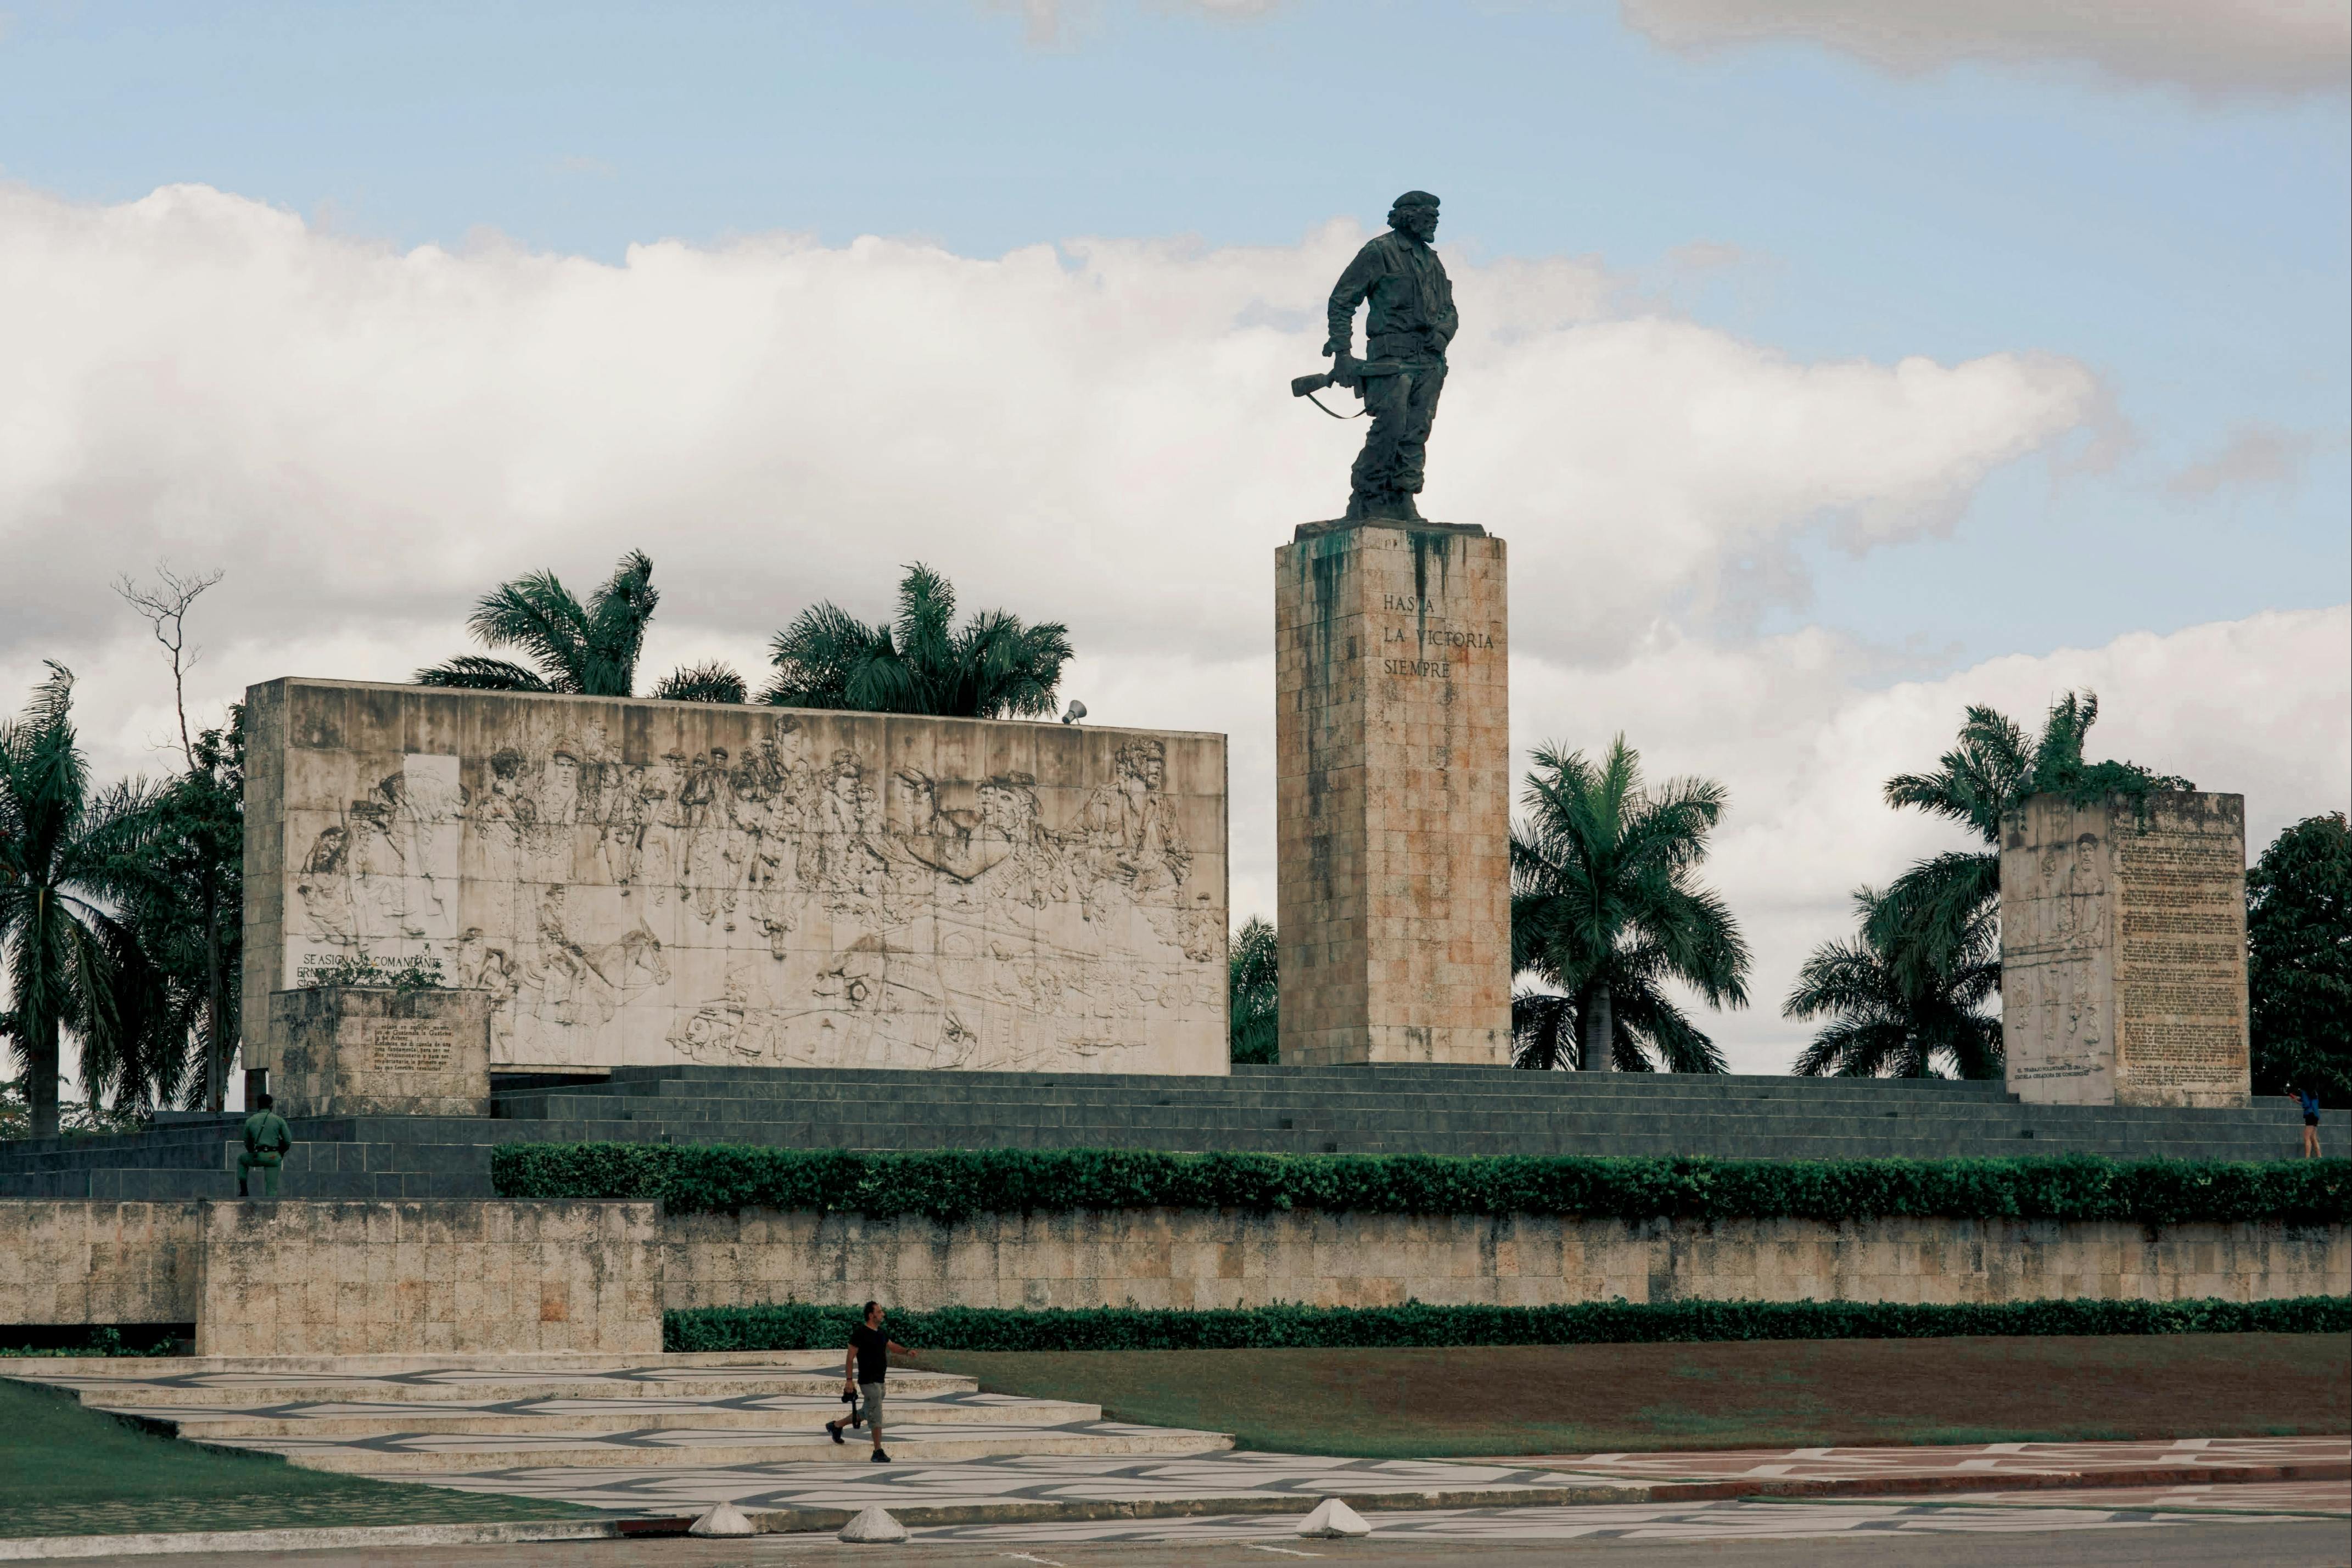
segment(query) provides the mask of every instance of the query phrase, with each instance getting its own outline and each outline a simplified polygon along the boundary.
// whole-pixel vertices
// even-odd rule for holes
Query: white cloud
[[[585,584],[632,545],[649,550],[665,598],[647,663],[723,655],[755,675],[767,633],[818,596],[879,615],[903,561],[930,560],[977,605],[1069,620],[1083,656],[1068,684],[1103,722],[1224,730],[1234,736],[1236,912],[1272,909],[1270,552],[1297,521],[1336,513],[1360,425],[1335,426],[1287,396],[1286,378],[1318,364],[1321,299],[1362,232],[1336,223],[1281,248],[1082,241],[983,260],[872,237],[831,249],[788,237],[635,247],[619,267],[499,246],[399,252],[320,232],[287,213],[196,185],[101,208],[0,187],[0,706],[14,708],[47,655],[81,673],[85,734],[103,771],[154,766],[171,723],[156,651],[106,584],[160,557],[231,574],[198,609],[199,696],[210,704],[284,673],[392,679],[464,647],[463,613],[489,583],[542,566]],[[1431,514],[1481,521],[1512,542],[1520,739],[1595,743],[1624,726],[1661,767],[1717,773],[1740,803],[1721,864],[1770,956],[1802,951],[1849,884],[1898,864],[1916,831],[1871,805],[1875,778],[1935,754],[1963,698],[1926,688],[1927,719],[1858,691],[1860,657],[1818,632],[1741,648],[1704,640],[1727,580],[1772,584],[1793,541],[1828,526],[1862,549],[1945,526],[1985,475],[2096,418],[2102,390],[2079,364],[2023,352],[1968,362],[1812,363],[1632,303],[1624,282],[1591,258],[1472,264],[1452,258],[1466,327],[1433,448]],[[1725,1033],[1734,1042],[1778,1038],[1769,1005]],[[2183,733],[2227,734],[2226,702]],[[2275,698],[2311,683],[2272,669]]]
[[[1915,75],[1969,60],[2084,63],[2124,82],[2175,84],[2198,92],[2343,92],[2352,79],[2352,15],[2341,0],[1619,0],[1623,20],[1667,47],[1688,53],[1767,41],[1811,41],[1893,72]]]
[[[437,619],[454,632],[459,606],[494,577],[547,564],[584,577],[638,543],[653,552],[676,616],[755,637],[818,594],[878,605],[892,565],[920,555],[981,598],[1068,617],[1090,650],[1160,657],[1256,646],[1268,626],[1262,557],[1296,521],[1335,514],[1359,426],[1332,424],[1287,396],[1286,378],[1319,363],[1319,303],[1361,231],[1333,223],[1289,248],[1211,250],[1166,243],[1080,241],[982,260],[879,238],[828,249],[787,237],[635,247],[622,267],[497,247],[397,253],[314,231],[291,215],[203,187],[175,186],[112,208],[72,206],[22,189],[0,191],[0,532],[34,542],[0,594],[6,642],[55,640],[115,611],[86,587],[158,553],[236,568],[222,595],[252,627],[287,633],[328,619]],[[1642,634],[1670,599],[1711,596],[1724,564],[1773,552],[1828,518],[1865,545],[1939,527],[1985,472],[2068,431],[2097,401],[2094,378],[2071,361],[2000,353],[1960,363],[1798,363],[1723,332],[1669,317],[1611,315],[1618,286],[1596,262],[1455,263],[1465,321],[1433,455],[1430,510],[1511,533],[1522,574],[1612,584],[1522,637],[1529,651],[1598,655]]]
[[[2183,468],[2168,481],[2167,489],[2176,496],[2202,500],[2226,489],[2292,489],[2299,479],[2304,466],[2320,444],[2315,436],[2257,426],[2238,429],[2212,457]]]

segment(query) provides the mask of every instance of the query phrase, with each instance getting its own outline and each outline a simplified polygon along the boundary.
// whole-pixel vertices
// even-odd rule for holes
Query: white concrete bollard
[[[1326,1499],[1300,1522],[1297,1533],[1301,1536],[1328,1539],[1368,1536],[1371,1531],[1370,1524],[1349,1505],[1338,1499]]]
[[[838,1540],[853,1543],[895,1543],[908,1540],[908,1531],[879,1505],[870,1505],[863,1510],[838,1532]]]
[[[691,1537],[740,1537],[759,1534],[758,1528],[748,1517],[730,1502],[722,1500],[714,1504],[693,1521],[688,1532]]]

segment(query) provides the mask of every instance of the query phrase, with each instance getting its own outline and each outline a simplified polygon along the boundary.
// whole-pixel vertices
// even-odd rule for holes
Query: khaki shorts
[[[881,1383],[859,1384],[860,1413],[869,1430],[881,1420],[885,1394],[885,1384]]]

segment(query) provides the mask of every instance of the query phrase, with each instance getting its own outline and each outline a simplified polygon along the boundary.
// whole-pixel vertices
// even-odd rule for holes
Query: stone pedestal
[[[2250,1103],[2242,796],[2171,791],[2152,795],[2142,806],[2119,796],[2083,806],[2057,795],[2036,795],[2005,819],[2000,872],[2004,1039],[2009,1089],[2025,1101],[2050,1103],[2234,1107]]]
[[[1508,737],[1505,544],[1475,527],[1373,523],[1307,525],[1276,554],[1279,1046],[1283,1064],[1439,1062],[1498,1066],[1509,1063]]]
[[[265,1066],[276,1110],[288,1117],[371,1114],[483,1116],[489,1114],[489,994],[479,990],[429,990],[404,994],[387,989],[329,986],[274,993],[269,997]]]

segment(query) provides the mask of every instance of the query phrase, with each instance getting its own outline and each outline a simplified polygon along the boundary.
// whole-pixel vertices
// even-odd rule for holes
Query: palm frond
[[[490,691],[545,692],[555,689],[537,673],[506,661],[477,656],[460,656],[437,666],[419,669],[414,676],[415,683],[423,686]]]
[[[483,646],[493,648],[511,647],[521,648],[537,664],[546,690],[583,693],[583,678],[588,659],[587,612],[551,572],[544,571],[499,584],[479,601],[468,622],[468,628]]]
[[[577,673],[578,689],[584,695],[628,697],[634,694],[635,669],[651,617],[659,602],[659,594],[651,586],[652,563],[643,552],[630,551],[622,557],[611,577],[592,596],[586,607],[581,642],[581,664]]]
[[[747,687],[740,674],[724,662],[713,660],[696,666],[677,668],[656,682],[650,695],[654,700],[728,704],[740,704],[747,700]]]
[[[1580,1024],[1574,997],[1566,994],[1522,990],[1512,997],[1513,1066],[1528,1070],[1574,1070],[1578,1061]]]

